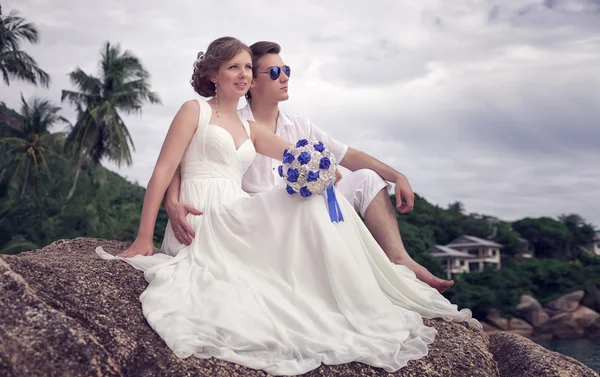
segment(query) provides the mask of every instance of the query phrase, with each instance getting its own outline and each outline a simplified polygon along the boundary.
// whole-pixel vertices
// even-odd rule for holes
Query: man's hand
[[[396,207],[399,212],[404,214],[409,212],[413,210],[414,206],[414,199],[415,197],[411,187],[407,179],[404,175],[400,175],[396,181],[395,185]]]
[[[189,213],[196,215],[201,215],[204,213],[196,209],[191,206],[178,201],[172,201],[164,204],[176,238],[181,244],[190,245],[195,235],[195,233],[187,221],[186,217]]]
[[[337,184],[342,178],[342,173],[338,170],[340,169],[336,169],[336,179],[335,183]]]

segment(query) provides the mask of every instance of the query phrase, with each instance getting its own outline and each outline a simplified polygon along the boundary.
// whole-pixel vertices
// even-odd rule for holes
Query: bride
[[[241,178],[257,153],[280,159],[288,143],[263,129],[261,125],[240,120],[236,112],[238,101],[248,91],[252,81],[252,62],[250,49],[235,38],[225,37],[213,41],[195,63],[192,84],[199,96],[212,97],[208,102],[193,99],[183,104],[171,124],[146,191],[138,235],[129,249],[115,257],[98,248],[97,253],[104,259],[120,259],[143,271],[149,285],[140,298],[145,319],[178,357],[218,358],[277,375],[294,375],[308,372],[322,364],[339,364],[357,361],[393,372],[407,365],[408,361],[424,357],[436,334],[436,329],[424,325],[422,317],[470,322],[472,313],[467,309],[459,310],[437,291],[421,281],[405,266],[392,264],[343,195],[337,195],[345,221],[337,223],[331,222],[325,201],[321,195],[304,198],[288,195],[283,187],[250,197],[241,189]],[[153,252],[153,231],[161,201],[174,173],[180,164],[182,177],[180,200],[202,210],[202,216],[187,216],[196,234],[190,245],[170,254]]]

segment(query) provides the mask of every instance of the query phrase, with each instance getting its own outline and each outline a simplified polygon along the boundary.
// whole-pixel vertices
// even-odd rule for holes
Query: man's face
[[[251,90],[252,98],[260,101],[275,102],[285,101],[289,98],[288,87],[289,78],[283,70],[284,63],[279,54],[266,54],[257,61],[257,67],[256,71],[258,72],[251,85]],[[269,72],[272,67],[279,67],[279,77],[273,81]]]

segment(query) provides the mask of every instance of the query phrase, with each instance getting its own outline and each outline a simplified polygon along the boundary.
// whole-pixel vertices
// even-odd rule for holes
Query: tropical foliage
[[[31,23],[27,22],[25,18],[19,16],[16,11],[12,11],[8,15],[4,15],[1,4],[0,5],[0,72],[5,84],[9,85],[11,80],[15,79],[27,82],[35,85],[39,84],[48,87],[50,80],[49,75],[39,67],[37,63],[31,56],[21,49],[21,43],[24,41],[35,44],[39,42],[39,34],[37,28]]]

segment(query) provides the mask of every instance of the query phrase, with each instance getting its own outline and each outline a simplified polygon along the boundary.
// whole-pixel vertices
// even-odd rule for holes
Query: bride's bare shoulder
[[[199,111],[201,104],[200,106],[200,101],[199,101],[195,99],[191,99],[191,100],[186,101],[181,105],[180,110],[181,111],[193,111],[197,113]],[[205,106],[209,106],[206,102],[202,104],[202,106],[207,105]]]
[[[175,115],[171,124],[171,128],[179,128],[182,126],[189,127],[194,129],[197,127],[198,119],[200,108],[200,103],[196,100],[192,99],[185,102],[181,105],[179,109]]]

